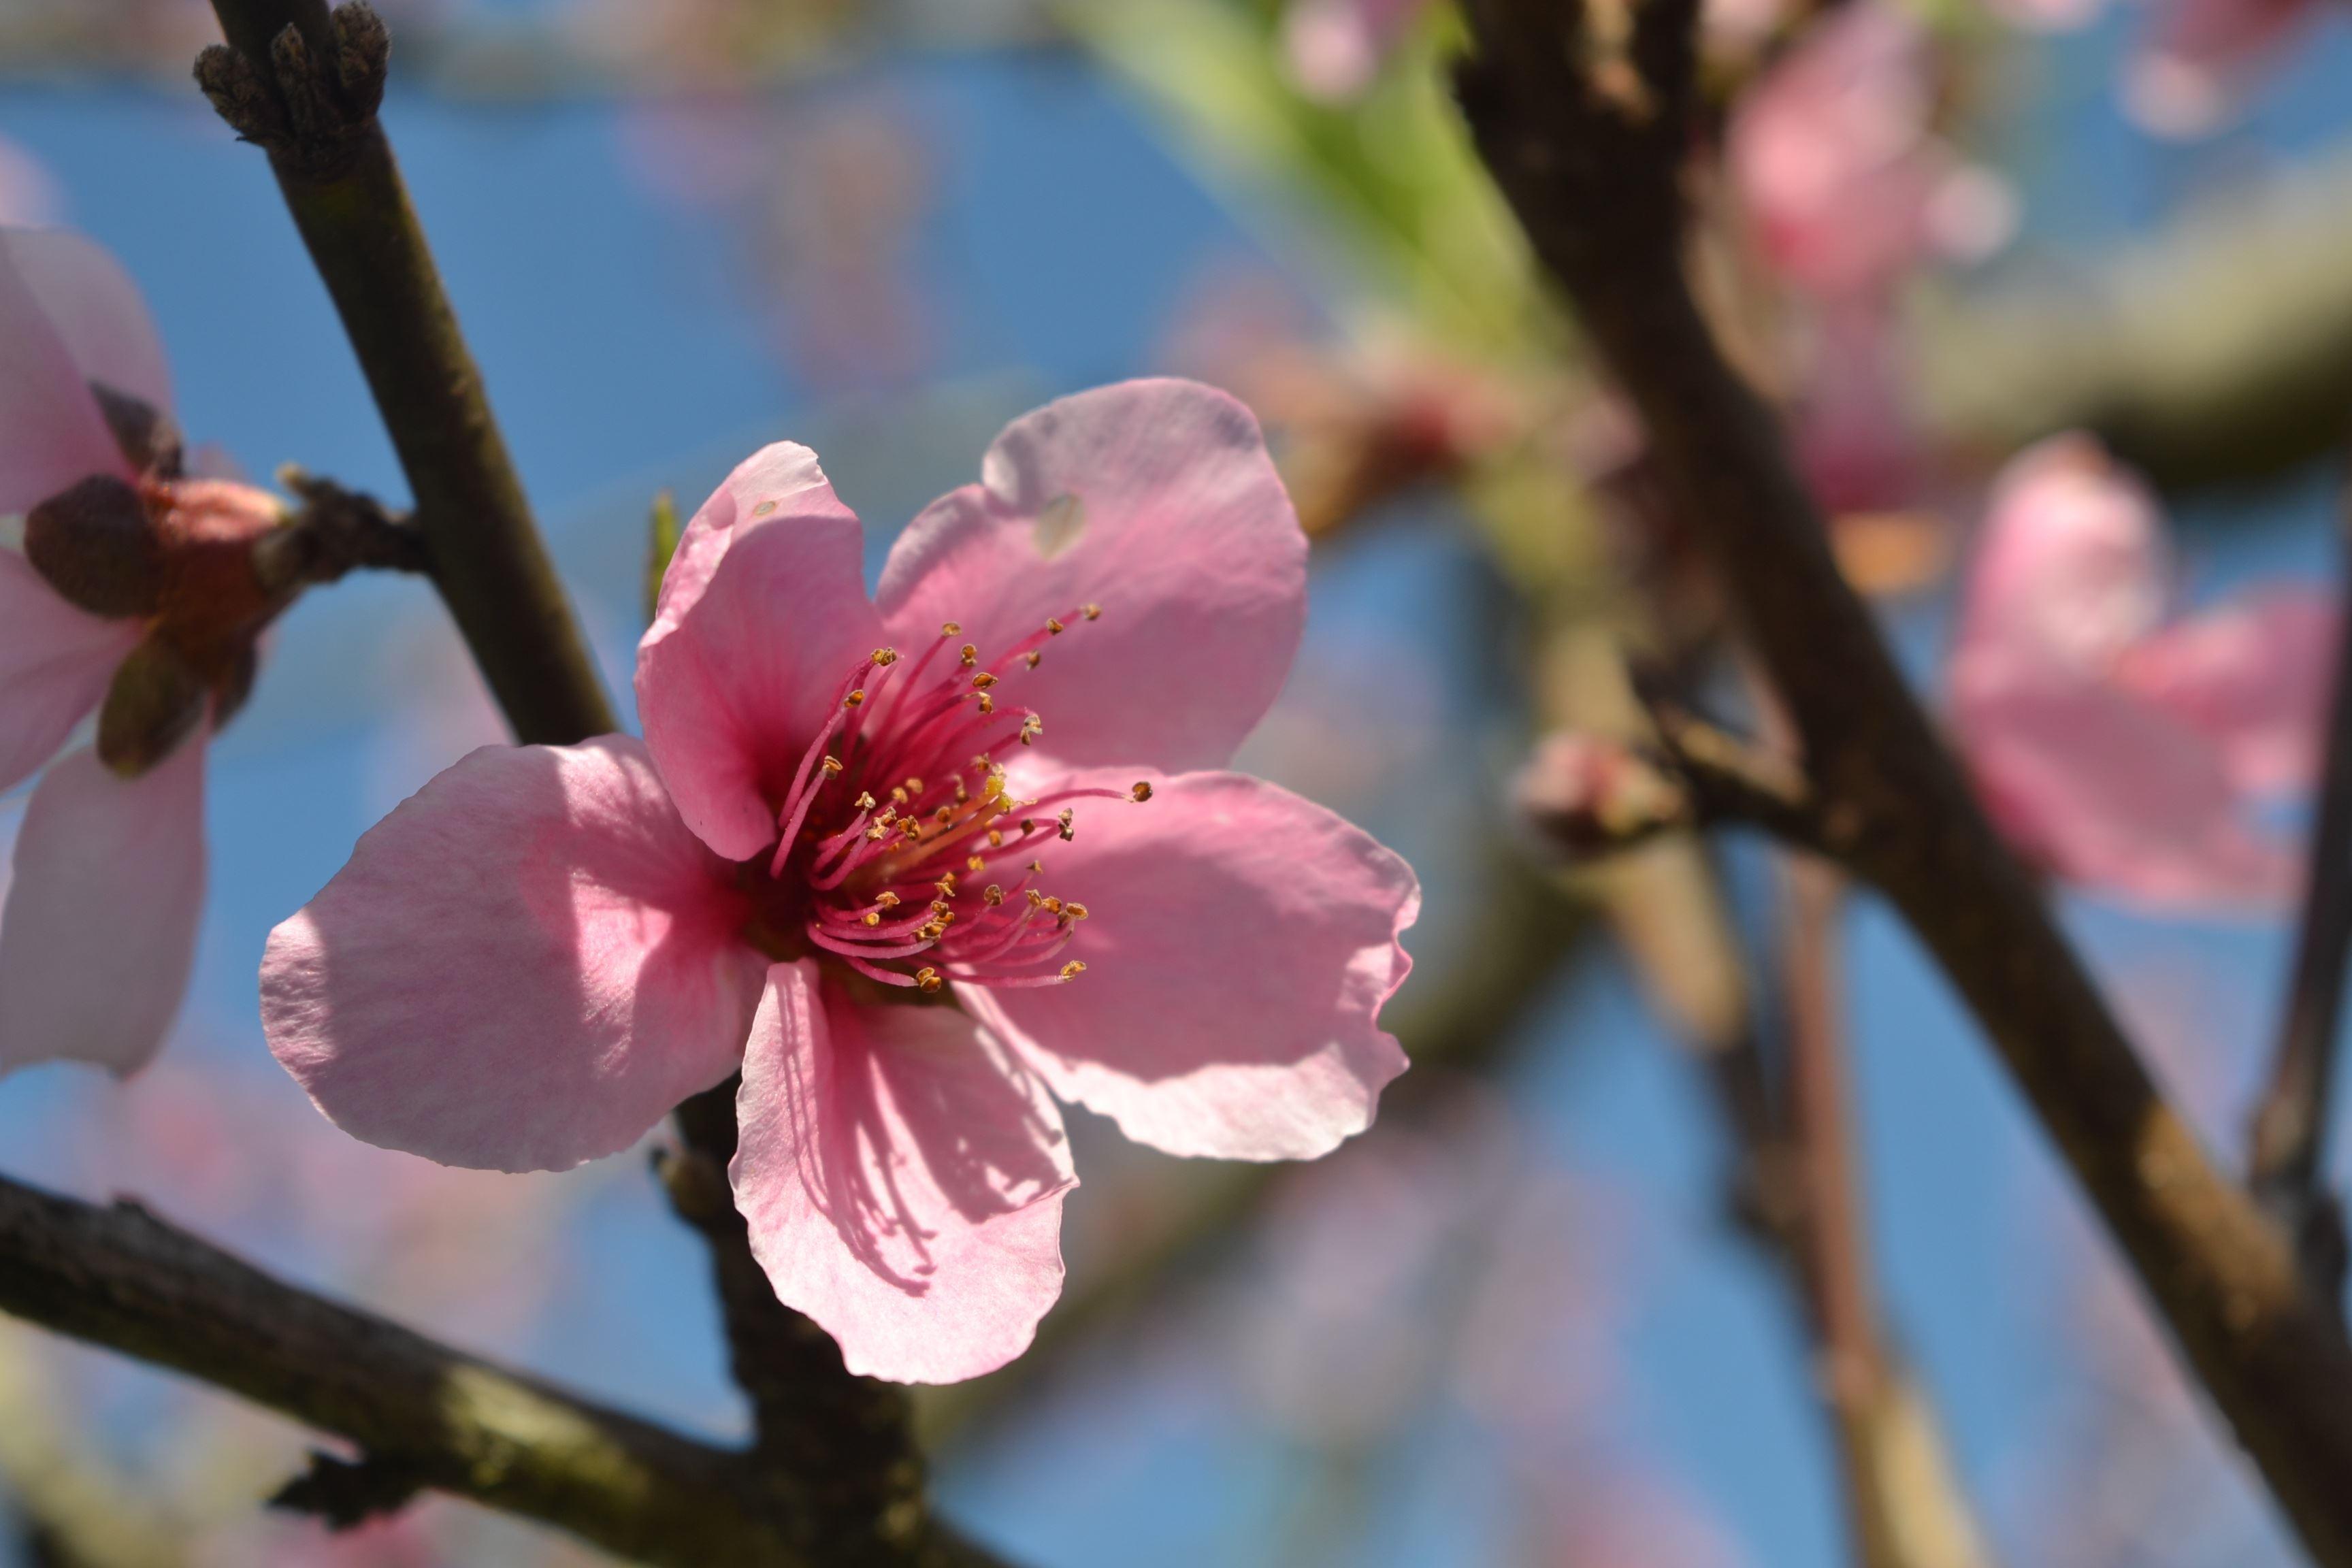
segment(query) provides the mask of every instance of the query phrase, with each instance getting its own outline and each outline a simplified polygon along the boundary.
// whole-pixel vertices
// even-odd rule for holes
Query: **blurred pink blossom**
[[[2282,60],[2294,38],[2317,21],[2324,8],[2313,0],[2156,0],[2148,26],[2134,58],[2126,65],[2122,89],[2125,109],[2134,121],[2156,135],[2184,138],[2200,136],[2221,129],[2261,76]]]
[[[1311,98],[1334,103],[1356,98],[1370,87],[1390,54],[1402,43],[1429,0],[1291,0],[1282,18],[1282,49],[1289,74],[1301,91]]]
[[[2264,796],[2301,787],[2313,773],[2338,621],[2332,599],[2305,588],[2277,587],[2193,616],[2168,617],[2174,574],[2155,497],[2087,437],[2050,439],[2016,458],[1995,480],[1982,537],[1967,581],[1950,670],[1954,722],[1971,770],[1997,823],[2023,854],[2054,874],[2158,907],[2271,905],[2294,895],[2297,868],[2283,845],[2256,830],[2252,813]]]
[[[62,195],[47,168],[17,143],[0,137],[0,226],[34,227],[56,225],[64,211]]]
[[[1968,258],[1986,254],[2005,241],[2014,225],[2014,204],[2005,185],[1965,162],[1936,132],[1937,83],[1934,39],[1913,14],[1884,0],[1860,0],[1831,13],[1743,99],[1727,134],[1728,168],[1767,261],[1801,289],[1821,297],[1880,296],[1913,267],[1937,257]]]
[[[805,447],[779,443],[747,459],[695,515],[669,567],[635,679],[647,740],[475,751],[376,826],[322,894],[271,934],[262,976],[264,1021],[277,1056],[346,1131],[450,1163],[512,1170],[562,1168],[626,1147],[677,1101],[741,1071],[734,1193],[779,1296],[834,1332],[852,1370],[908,1381],[956,1381],[1017,1356],[1061,1288],[1060,1201],[1075,1182],[1055,1095],[1085,1104],[1169,1152],[1261,1160],[1317,1157],[1370,1122],[1381,1088],[1406,1064],[1376,1016],[1410,967],[1398,937],[1419,906],[1412,869],[1363,832],[1286,791],[1220,768],[1276,697],[1303,627],[1306,542],[1247,409],[1198,384],[1150,380],[1069,397],[1013,423],[984,458],[982,481],[941,498],[902,535],[869,602],[860,529]]]

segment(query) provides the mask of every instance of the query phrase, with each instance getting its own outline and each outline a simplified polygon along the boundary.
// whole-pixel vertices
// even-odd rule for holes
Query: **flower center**
[[[804,753],[778,814],[780,838],[772,854],[740,868],[754,894],[753,940],[770,950],[807,945],[882,984],[935,994],[949,981],[1010,988],[1073,981],[1086,966],[1059,957],[1088,910],[1045,889],[1051,851],[1075,836],[1077,800],[1091,797],[1143,802],[1151,790],[1068,789],[1025,800],[1015,797],[994,754],[1007,746],[1029,746],[1044,730],[1041,715],[1017,700],[1023,678],[1043,661],[1045,643],[1102,614],[1091,604],[1057,618],[988,658],[950,621],[931,646],[910,662],[890,648],[877,648],[845,679],[828,721]]]

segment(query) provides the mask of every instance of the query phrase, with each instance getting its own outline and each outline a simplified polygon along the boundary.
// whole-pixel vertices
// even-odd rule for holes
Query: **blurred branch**
[[[1928,297],[1915,315],[1926,417],[1940,441],[1997,458],[2043,436],[2074,427],[2095,431],[2116,453],[2166,487],[2261,479],[2337,450],[2352,394],[2352,153],[2198,204],[2155,237],[2042,281],[1994,287],[1971,298]]]
[[[1843,891],[1839,872],[1822,861],[1799,855],[1786,861],[1788,910],[1782,966],[1788,1014],[1789,1123],[1799,1201],[1790,1226],[1775,1239],[1806,1300],[1822,1352],[1821,1392],[1836,1426],[1854,1547],[1864,1568],[1979,1568],[1991,1560],[1958,1485],[1940,1429],[1912,1371],[1887,1342],[1874,1294],[1849,1106],[1845,1047],[1838,1011],[1837,913]]]
[[[240,137],[266,147],[286,204],[341,318],[409,482],[436,584],[520,742],[566,743],[616,728],[572,609],[545,551],[377,115],[390,46],[382,24],[363,4],[346,5],[331,16],[323,0],[214,0],[228,45],[208,47],[197,61],[197,81]]]
[[[2316,823],[2311,842],[2305,900],[2289,992],[2268,1085],[2252,1122],[2252,1177],[2254,1192],[2295,1240],[2313,1293],[2324,1301],[2341,1301],[2348,1249],[2342,1207],[2325,1181],[2325,1152],[2348,963],[2352,963],[2352,635],[2340,631]]]
[[[404,1469],[433,1488],[558,1526],[629,1560],[691,1568],[719,1563],[800,1568],[891,1563],[928,1568],[987,1568],[996,1561],[916,1510],[892,1550],[846,1539],[823,1476],[802,1481],[747,1455],[706,1446],[439,1344],[390,1322],[294,1289],[125,1202],[104,1209],[0,1178],[0,1310],[192,1375],[354,1443],[372,1459]]]
[[[0,1336],[0,1500],[15,1517],[26,1543],[27,1568],[180,1568],[187,1557],[183,1542],[161,1510],[151,1506],[93,1455],[80,1451],[58,1429],[60,1414],[45,1396],[26,1343],[32,1336],[11,1329]]]
[[[1466,7],[1478,52],[1461,68],[1458,89],[1478,145],[1546,265],[1577,306],[1579,321],[1643,417],[1675,507],[1714,563],[1796,725],[1817,795],[1852,818],[1846,859],[1903,912],[1972,1008],[2313,1553],[2327,1568],[2352,1566],[2352,1357],[2329,1305],[2306,1293],[2285,1238],[2215,1165],[2156,1087],[2016,862],[1998,837],[1905,684],[1867,610],[1837,574],[1822,521],[1768,409],[1724,360],[1683,275],[1681,160],[1688,142],[1696,0],[1647,0],[1623,26],[1592,26],[1550,0],[1475,0]]]

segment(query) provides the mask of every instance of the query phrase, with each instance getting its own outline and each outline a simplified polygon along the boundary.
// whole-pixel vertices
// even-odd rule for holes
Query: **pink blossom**
[[[1148,380],[1076,395],[1016,420],[986,454],[982,480],[935,501],[897,542],[871,601],[863,588],[861,531],[805,447],[779,443],[747,459],[695,515],[668,571],[635,677],[646,739],[475,751],[373,828],[320,897],[273,932],[261,973],[271,1048],[331,1118],[360,1138],[459,1165],[560,1169],[625,1148],[677,1100],[741,1072],[733,1192],[779,1297],[832,1331],[854,1371],[921,1383],[971,1377],[1017,1356],[1061,1288],[1060,1201],[1076,1181],[1055,1097],[1084,1104],[1166,1152],[1255,1160],[1317,1157],[1370,1122],[1380,1089],[1406,1065],[1376,1016],[1409,969],[1398,938],[1419,905],[1411,868],[1356,827],[1269,784],[1219,769],[1275,698],[1303,626],[1306,541],[1247,410],[1193,383]]]
[[[1370,87],[1389,56],[1402,43],[1429,0],[1292,0],[1282,19],[1282,43],[1288,71],[1302,92],[1317,100],[1336,102],[1356,98]]]
[[[2136,56],[2126,67],[2121,89],[2125,109],[2135,121],[2157,135],[2185,138],[2208,134],[2222,127],[2263,73],[2281,60],[2294,38],[2315,22],[2322,9],[2311,0],[2159,0]]]
[[[171,634],[154,658],[190,683],[184,702],[151,701],[127,740],[74,750],[47,768],[24,812],[0,923],[0,1070],[54,1057],[92,1061],[127,1074],[152,1058],[178,1007],[189,971],[204,883],[203,738],[250,680],[249,645],[207,621],[215,602],[187,573],[209,571],[216,543],[236,544],[279,517],[275,501],[239,484],[180,478],[167,367],[142,300],[116,260],[87,238],[60,231],[0,230],[0,513],[28,513],[26,554],[0,549],[0,791],[14,786],[47,763],[103,699],[125,658]]]
[[[1767,261],[1801,289],[1822,297],[1879,295],[1912,268],[1934,257],[1981,255],[2004,241],[2014,221],[2006,189],[1967,163],[1936,133],[1933,39],[1913,15],[1882,0],[1859,0],[1827,16],[1742,101],[1727,138],[1728,167]]]
[[[2302,784],[2313,773],[2338,617],[2330,600],[2305,589],[2273,588],[2210,612],[2168,619],[2173,581],[2156,498],[2084,436],[2050,439],[2016,458],[1995,481],[1986,526],[1967,585],[1951,668],[1953,714],[1971,770],[2000,826],[2024,853],[2055,874],[2156,906],[2266,905],[2294,895],[2294,860],[2251,819],[2263,796]]]

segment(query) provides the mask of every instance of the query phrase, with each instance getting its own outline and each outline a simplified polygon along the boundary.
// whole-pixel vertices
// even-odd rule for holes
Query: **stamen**
[[[1130,791],[1131,798],[1138,804],[1148,802],[1152,796],[1153,791],[1150,783],[1139,781],[1133,785]]]

